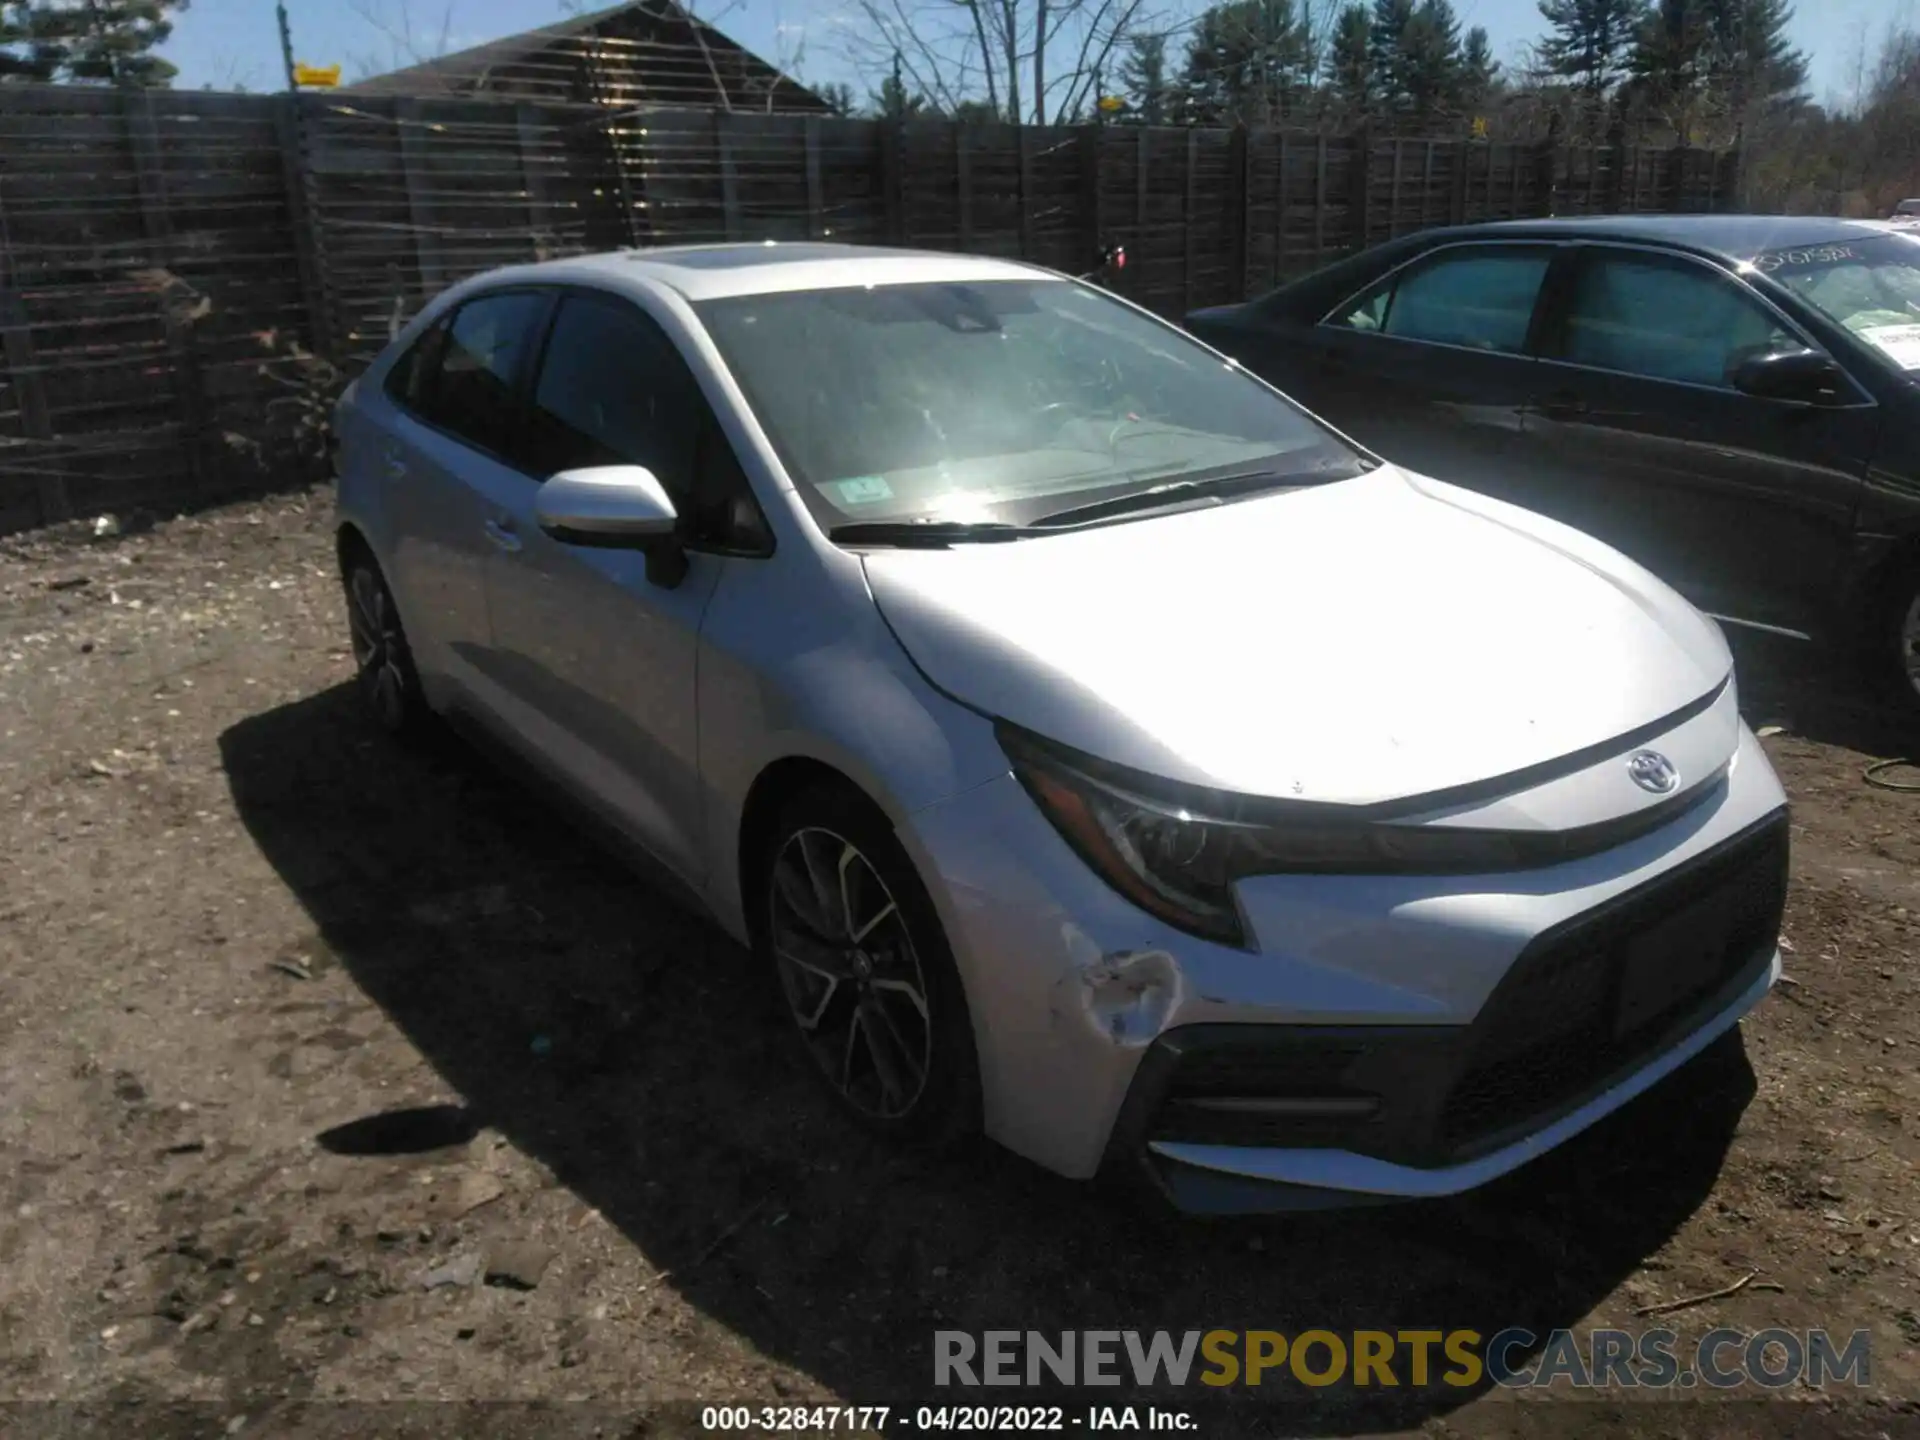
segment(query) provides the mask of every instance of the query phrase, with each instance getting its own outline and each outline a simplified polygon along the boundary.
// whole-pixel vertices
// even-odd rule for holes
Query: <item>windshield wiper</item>
[[[1197,500],[1218,501],[1268,490],[1302,487],[1320,482],[1325,476],[1285,473],[1269,467],[1194,478],[1173,480],[1148,486],[1143,489],[1045,514],[1031,523],[1036,528],[1047,529],[1075,526]]]
[[[850,522],[830,527],[828,539],[844,544],[931,548],[942,548],[956,544],[1016,540],[1037,533],[1028,527],[999,522],[970,522],[923,520]]]

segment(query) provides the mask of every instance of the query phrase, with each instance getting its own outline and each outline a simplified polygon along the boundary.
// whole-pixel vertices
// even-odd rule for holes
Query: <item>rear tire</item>
[[[882,813],[848,787],[817,784],[798,793],[784,805],[753,875],[752,928],[757,953],[775,980],[777,1002],[810,1068],[848,1114],[875,1133],[923,1147],[947,1150],[979,1129],[978,1067],[965,997],[943,928],[916,870]]]
[[[342,568],[357,686],[370,717],[385,733],[410,740],[421,736],[430,728],[431,718],[399,612],[386,581],[373,557],[363,549],[349,556]]]

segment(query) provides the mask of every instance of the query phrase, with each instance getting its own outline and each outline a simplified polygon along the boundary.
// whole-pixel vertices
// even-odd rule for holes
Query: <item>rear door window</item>
[[[1343,306],[1331,322],[1344,328],[1390,335],[1403,339],[1509,354],[1524,354],[1534,311],[1553,254],[1549,247],[1498,246],[1481,248],[1453,247],[1408,266]]]
[[[391,399],[410,410],[418,410],[424,389],[431,377],[437,375],[448,328],[446,318],[442,317],[414,342],[390,368],[385,385],[386,392]]]
[[[477,297],[459,306],[446,327],[443,341],[421,348],[417,372],[408,376],[412,408],[424,420],[481,449],[504,456],[513,445],[518,416],[517,387],[551,297],[542,291],[515,291]]]

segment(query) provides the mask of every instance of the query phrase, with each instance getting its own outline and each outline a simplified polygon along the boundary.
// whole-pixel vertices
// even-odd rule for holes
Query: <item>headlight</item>
[[[1240,946],[1247,941],[1231,886],[1244,877],[1271,873],[1498,872],[1547,858],[1525,853],[1565,837],[1520,836],[1515,833],[1383,823],[1332,805],[1264,800],[1187,787],[1128,772],[1046,742],[1001,721],[996,731],[1017,776],[1052,824],[1106,882],[1152,914],[1190,933]]]

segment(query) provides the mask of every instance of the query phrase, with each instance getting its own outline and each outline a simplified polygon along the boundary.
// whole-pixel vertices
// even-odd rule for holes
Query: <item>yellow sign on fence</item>
[[[1102,95],[1096,102],[1099,110],[1104,113],[1115,113],[1125,108],[1125,101],[1122,97],[1114,95]]]
[[[302,87],[333,88],[338,86],[341,78],[342,68],[339,64],[323,67],[296,63],[294,74],[295,84]]]

